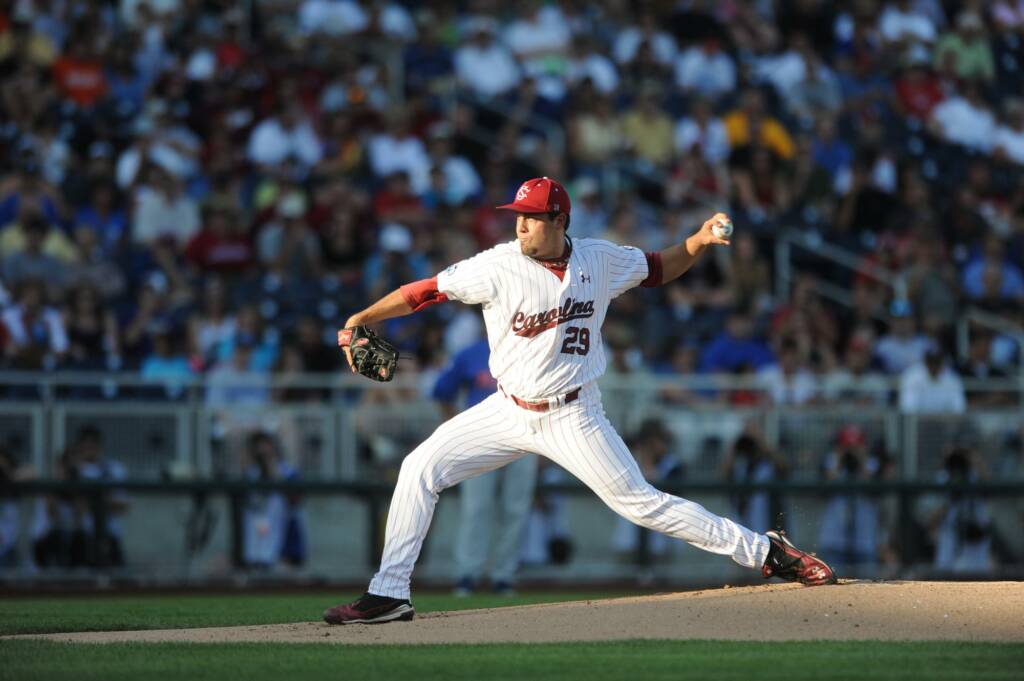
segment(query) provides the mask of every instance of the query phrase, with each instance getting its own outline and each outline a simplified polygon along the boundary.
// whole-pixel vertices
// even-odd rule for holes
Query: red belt
[[[514,402],[519,407],[527,410],[539,412],[545,412],[562,405],[568,404],[578,399],[580,394],[581,389],[577,388],[567,393],[563,396],[540,401],[531,402],[507,393],[503,390],[499,384],[499,388],[503,394]]]

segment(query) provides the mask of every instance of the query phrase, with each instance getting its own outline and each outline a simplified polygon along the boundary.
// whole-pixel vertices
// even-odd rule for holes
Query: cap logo
[[[523,183],[519,189],[516,194],[516,201],[521,201],[525,200],[531,188],[529,187],[528,183]]]

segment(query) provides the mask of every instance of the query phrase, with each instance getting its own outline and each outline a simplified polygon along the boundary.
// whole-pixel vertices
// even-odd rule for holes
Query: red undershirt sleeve
[[[401,296],[414,312],[418,311],[435,304],[448,301],[448,297],[438,291],[437,276],[400,286]]]
[[[648,270],[648,276],[640,284],[641,287],[656,287],[662,285],[662,264],[660,252],[646,252],[645,256],[647,260]]]

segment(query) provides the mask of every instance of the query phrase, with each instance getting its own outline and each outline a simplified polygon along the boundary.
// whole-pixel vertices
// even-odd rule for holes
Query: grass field
[[[284,644],[120,644],[96,645],[0,640],[0,681],[44,679],[226,679],[254,681],[302,678],[375,679],[427,681],[457,679],[556,679],[593,681],[607,679],[736,679],[760,681],[776,679],[902,679],[923,681],[1020,679],[1024,661],[1024,646],[999,644],[842,642],[746,643],[695,641],[627,641],[589,644],[398,646],[332,646]],[[7,599],[0,601],[0,630],[3,634],[95,630],[165,628],[297,622],[316,619],[326,604],[344,600],[347,595],[312,593],[214,596],[132,596]],[[580,592],[527,594],[511,599],[482,596],[468,599],[426,594],[416,597],[417,609],[421,612],[608,597]]]

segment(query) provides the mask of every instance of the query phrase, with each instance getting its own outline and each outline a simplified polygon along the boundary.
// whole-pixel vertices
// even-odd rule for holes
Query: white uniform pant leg
[[[558,463],[592,489],[614,511],[634,523],[678,538],[706,551],[729,556],[738,563],[746,567],[761,568],[771,547],[768,539],[730,520],[713,514],[697,503],[659,491],[645,480],[633,456],[605,416],[599,399],[590,398],[571,404],[543,415],[533,427],[539,435],[538,452]]]
[[[460,500],[460,515],[455,547],[456,579],[469,578],[476,580],[480,578],[488,556],[492,531],[497,520],[497,506],[495,498],[500,477],[510,468],[519,464],[518,461],[502,469],[485,473],[463,481],[459,484]]]
[[[501,476],[501,512],[496,520],[498,524],[495,528],[491,575],[492,583],[502,582],[513,583],[518,566],[520,550],[525,524],[532,505],[537,472],[537,456],[527,455],[496,472]]]
[[[509,419],[502,396],[495,394],[440,426],[432,435],[404,459],[388,513],[385,542],[380,569],[370,582],[369,593],[403,599],[409,599],[411,574],[429,526],[440,491],[469,478],[505,465],[523,456],[526,452],[516,446],[526,432],[522,420]]]

